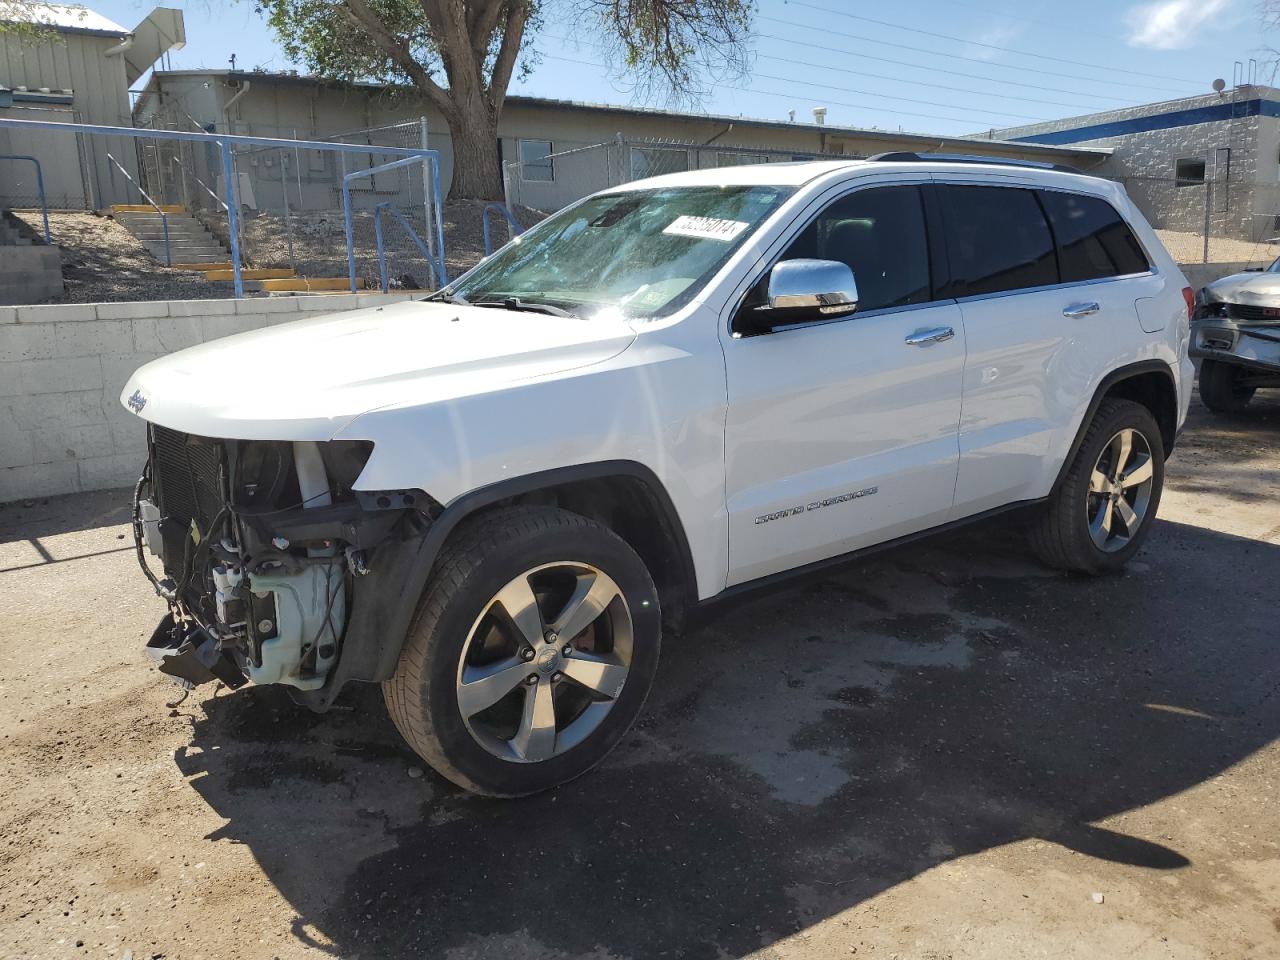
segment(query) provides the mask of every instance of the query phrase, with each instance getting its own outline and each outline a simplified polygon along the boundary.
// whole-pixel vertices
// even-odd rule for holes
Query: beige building
[[[0,31],[0,118],[107,125],[132,126],[128,88],[167,51],[181,47],[186,42],[181,10],[157,8],[132,31],[80,5],[48,3],[22,4],[20,22],[36,27],[36,31]],[[24,131],[0,127],[0,154],[34,155],[41,163],[49,205],[67,208],[101,207],[113,202],[139,202],[137,194],[107,157],[109,153],[137,177],[136,143],[132,139],[79,136],[49,131]],[[35,169],[28,163],[0,159],[0,208],[36,205]]]
[[[900,150],[963,153],[1018,158],[1090,168],[1105,160],[1110,151],[1091,147],[1062,147],[837,127],[822,124],[681,113],[509,95],[498,129],[511,202],[551,210],[595,190],[653,173],[739,163],[805,159],[825,153],[855,157]],[[370,84],[341,84],[293,74],[218,70],[155,71],[134,108],[135,125],[291,138],[330,139],[349,131],[375,131],[356,141],[399,146],[421,146],[423,117],[429,146],[441,152],[443,187],[447,191],[454,161],[444,118],[413,91]],[[342,174],[333,155],[287,156],[285,151],[263,151],[237,158],[242,203],[262,209],[280,210],[286,194],[292,209],[334,209],[341,205],[336,192]],[[369,185],[357,204],[401,190],[422,189],[409,172]],[[185,162],[203,165],[200,178],[220,182],[220,172],[199,157]]]

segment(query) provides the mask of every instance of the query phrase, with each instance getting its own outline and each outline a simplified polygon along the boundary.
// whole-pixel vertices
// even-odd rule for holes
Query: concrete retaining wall
[[[411,293],[375,293],[290,298],[85,304],[16,307],[0,307],[0,503],[133,484],[145,458],[145,433],[142,421],[129,414],[118,401],[124,383],[137,367],[161,355],[206,341],[304,317],[407,299]]]

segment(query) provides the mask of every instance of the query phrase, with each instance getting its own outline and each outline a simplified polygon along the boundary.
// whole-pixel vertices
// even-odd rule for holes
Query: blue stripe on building
[[[1263,99],[1253,99],[1248,101],[1219,103],[1207,106],[1138,117],[1070,129],[1011,138],[1015,142],[1023,142],[1050,145],[1059,145],[1212,122],[1257,116],[1280,117],[1280,102]]]

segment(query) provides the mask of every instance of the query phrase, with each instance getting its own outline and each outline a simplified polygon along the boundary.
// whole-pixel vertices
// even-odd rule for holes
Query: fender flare
[[[349,621],[341,655],[325,687],[314,691],[290,690],[296,701],[318,712],[327,711],[348,681],[379,682],[392,677],[418,605],[437,558],[451,533],[467,518],[500,501],[585,480],[627,479],[640,481],[655,500],[674,543],[678,564],[677,578],[688,598],[696,598],[696,584],[691,550],[681,520],[663,483],[649,467],[632,460],[611,460],[568,466],[510,478],[472,490],[449,503],[420,536],[385,542],[370,559],[371,573],[355,579]]]
[[[1162,360],[1152,359],[1127,364],[1111,371],[1103,377],[1096,388],[1050,491],[1050,496],[1057,493],[1084,440],[1090,424],[1104,398],[1113,387],[1126,380],[1150,373],[1159,373],[1167,377],[1174,393],[1176,406],[1177,386],[1170,364]],[[1165,450],[1166,460],[1171,453],[1174,445],[1171,441]]]

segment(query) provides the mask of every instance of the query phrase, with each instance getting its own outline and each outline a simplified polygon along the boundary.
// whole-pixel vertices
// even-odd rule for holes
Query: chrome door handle
[[[1068,319],[1077,319],[1095,314],[1100,311],[1100,305],[1096,302],[1083,302],[1070,305],[1062,310],[1062,315]]]
[[[952,339],[955,335],[954,329],[950,327],[940,327],[931,329],[919,330],[909,335],[905,340],[906,345],[925,346],[946,341]]]

